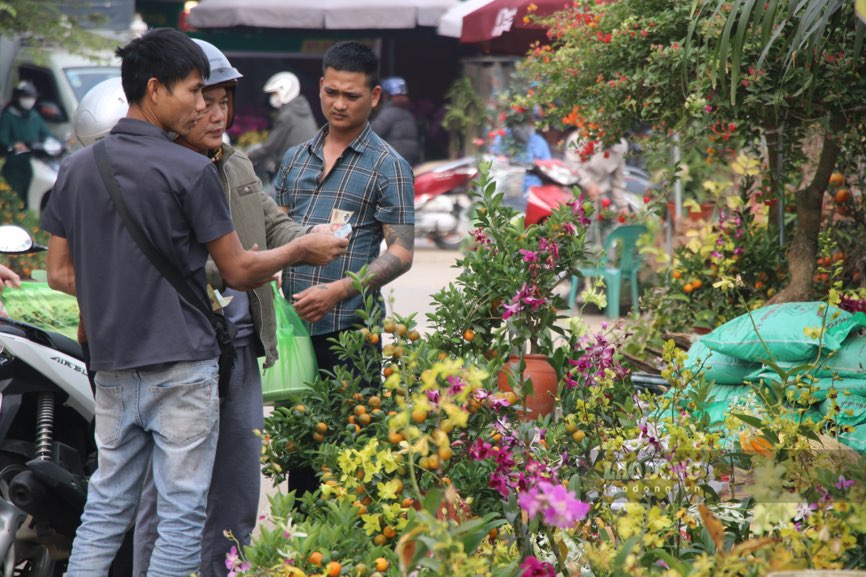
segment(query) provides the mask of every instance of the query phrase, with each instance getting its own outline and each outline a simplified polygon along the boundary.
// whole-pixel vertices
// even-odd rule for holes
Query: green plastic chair
[[[638,300],[638,273],[641,265],[636,248],[638,238],[648,231],[644,225],[622,225],[610,231],[604,243],[604,250],[597,267],[583,267],[578,270],[584,277],[591,278],[603,277],[605,282],[607,301],[606,313],[608,318],[615,319],[620,317],[620,299],[622,283],[627,279],[631,289],[632,306],[637,308]],[[572,276],[568,303],[570,308],[574,310],[579,280],[578,276]],[[608,258],[614,245],[616,245],[617,262],[614,266],[609,263]]]

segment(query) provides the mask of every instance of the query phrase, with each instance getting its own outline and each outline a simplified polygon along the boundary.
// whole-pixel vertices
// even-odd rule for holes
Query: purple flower
[[[545,298],[539,298],[527,297],[523,299],[524,304],[528,305],[531,309],[532,313],[536,311],[547,302]]]
[[[469,455],[476,460],[484,460],[492,455],[492,445],[480,439],[477,439],[475,443],[469,448]]]
[[[436,406],[438,405],[440,397],[440,390],[426,390],[426,396],[429,402]]]
[[[576,523],[586,517],[591,507],[589,503],[583,502],[577,499],[563,485],[545,480],[540,480],[536,485],[520,495],[518,499],[519,504],[531,518],[541,512],[545,524],[564,529],[568,529],[574,527]]]
[[[559,257],[559,245],[555,242],[544,238],[539,239],[539,249],[546,252],[550,254],[549,265],[554,265],[553,261]]]
[[[521,577],[555,577],[555,572],[553,566],[547,562],[542,562],[533,556],[528,556],[521,564]]]
[[[229,553],[226,556],[225,566],[229,570],[228,577],[235,577],[240,572],[248,570],[251,566],[249,562],[241,559],[236,546],[232,546]]]
[[[854,485],[856,481],[847,479],[842,475],[840,475],[835,486],[840,490],[845,490]]]
[[[541,511],[544,504],[543,501],[543,496],[539,496],[539,489],[537,485],[532,487],[518,497],[518,504],[527,514],[530,518],[534,517]]]
[[[502,320],[506,320],[515,314],[519,313],[523,308],[521,302],[517,301],[503,307],[505,311],[502,316]]]
[[[538,259],[538,252],[530,251],[525,249],[521,249],[518,251],[523,257],[523,261],[529,263],[536,262]]]
[[[459,376],[453,375],[447,378],[446,380],[449,384],[449,387],[447,391],[450,396],[455,396],[462,392],[466,385],[466,384]]]

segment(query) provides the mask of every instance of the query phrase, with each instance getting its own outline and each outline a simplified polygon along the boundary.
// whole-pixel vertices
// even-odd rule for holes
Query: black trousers
[[[330,333],[311,336],[313,347],[316,357],[319,370],[325,372],[333,372],[336,366],[344,366],[351,370],[355,368],[338,357],[337,353],[330,349],[335,345],[330,340],[338,338],[342,330]],[[315,491],[319,485],[319,481],[314,469],[309,466],[303,465],[289,470],[288,490],[296,490],[296,497],[300,498],[304,493]],[[382,346],[380,341],[378,348],[381,353]],[[369,387],[373,383],[364,383]]]

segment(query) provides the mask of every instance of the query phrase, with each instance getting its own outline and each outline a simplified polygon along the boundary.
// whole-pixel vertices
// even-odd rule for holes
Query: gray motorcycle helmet
[[[122,85],[121,80],[119,76],[102,81],[85,94],[75,111],[73,117],[73,124],[75,136],[84,147],[94,143],[107,135],[117,122],[127,114],[129,106]]]
[[[212,86],[220,84],[230,84],[237,85],[238,79],[244,76],[235,68],[231,64],[225,55],[214,45],[206,41],[198,39],[193,39],[202,49],[210,64],[210,75],[204,86]]]
[[[210,66],[210,75],[205,83],[205,87],[224,85],[227,89],[229,96],[229,109],[226,126],[226,129],[230,128],[233,122],[233,109],[234,89],[238,83],[238,79],[244,76],[235,68],[231,64],[222,51],[212,44],[206,41],[198,39],[192,40],[199,45],[208,59]]]

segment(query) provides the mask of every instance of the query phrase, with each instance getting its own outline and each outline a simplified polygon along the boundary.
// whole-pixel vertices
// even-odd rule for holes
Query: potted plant
[[[472,232],[473,241],[466,253],[455,265],[463,270],[455,281],[432,297],[439,306],[428,318],[437,332],[430,338],[437,348],[456,355],[482,357],[509,365],[501,384],[515,387],[524,399],[533,393],[532,387],[513,375],[522,375],[528,363],[538,363],[552,381],[553,395],[562,373],[562,362],[556,354],[557,336],[564,332],[557,322],[565,316],[562,312],[568,308],[564,298],[553,289],[562,281],[570,279],[586,261],[586,230],[590,222],[591,204],[577,195],[572,201],[556,208],[551,216],[539,224],[525,226],[521,215],[504,204],[490,175],[489,164],[482,164],[479,186],[472,194],[476,204],[477,226]],[[549,407],[552,394],[542,395]]]

